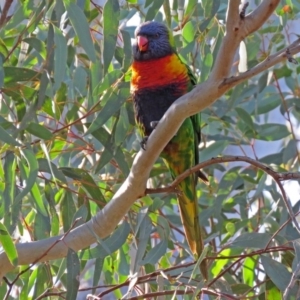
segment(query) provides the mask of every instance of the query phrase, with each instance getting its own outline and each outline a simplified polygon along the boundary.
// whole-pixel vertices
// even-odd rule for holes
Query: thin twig
[[[185,178],[198,171],[204,168],[215,164],[222,163],[240,161],[246,162],[264,171],[272,177],[274,178],[278,178],[279,181],[291,180],[295,179],[300,179],[300,173],[286,172],[277,172],[273,170],[269,167],[255,160],[248,157],[238,156],[225,156],[221,157],[217,157],[198,164],[191,168],[187,170],[177,177],[169,186],[162,188],[149,189],[149,188],[145,190],[145,194],[166,193],[177,193],[176,188],[180,182],[182,182]]]
[[[260,169],[272,177],[277,184],[280,190],[285,204],[291,218],[298,232],[300,233],[300,227],[296,219],[291,206],[290,202],[287,197],[284,189],[282,185],[281,181],[292,179],[300,179],[300,173],[280,173],[273,170],[269,167],[259,162],[248,157],[236,156],[225,156],[223,157],[217,157],[199,164],[187,170],[176,178],[168,187],[158,189],[160,193],[161,192],[174,192],[179,183],[180,183],[186,178],[192,174],[205,167],[215,164],[220,163],[240,161],[246,162]],[[157,193],[156,189],[146,189],[145,193],[148,194]]]
[[[287,49],[289,49],[289,57],[300,52],[300,38],[295,41],[295,42],[276,53],[268,57],[263,61],[251,69],[237,76],[229,77],[231,78],[226,78],[219,87],[220,88],[221,88],[228,85],[231,86],[232,84],[236,85],[259,74],[260,73],[279,63],[288,59],[286,52]]]
[[[10,18],[7,15],[10,7],[13,2],[13,0],[6,0],[2,11],[1,13],[0,22],[0,28],[6,23],[8,18]]]

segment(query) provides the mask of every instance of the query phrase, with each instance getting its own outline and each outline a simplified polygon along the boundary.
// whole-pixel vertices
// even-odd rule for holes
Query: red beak
[[[138,47],[141,52],[146,51],[147,51],[148,47],[148,39],[144,36],[137,36],[137,43]]]

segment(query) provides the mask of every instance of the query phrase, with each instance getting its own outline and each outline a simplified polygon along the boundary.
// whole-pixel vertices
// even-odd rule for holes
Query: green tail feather
[[[195,255],[199,258],[204,248],[201,230],[198,219],[198,204],[196,192],[196,187],[199,174],[195,173],[183,180],[178,186],[179,191],[177,197],[180,210],[180,214],[187,240],[190,248],[194,255]],[[177,133],[163,151],[162,156],[165,160],[170,170],[172,177],[175,178],[191,167],[194,166],[198,158],[198,149],[195,151],[195,133],[191,118],[187,118]],[[202,261],[200,265],[200,270],[206,280],[207,278],[207,270],[206,261]]]

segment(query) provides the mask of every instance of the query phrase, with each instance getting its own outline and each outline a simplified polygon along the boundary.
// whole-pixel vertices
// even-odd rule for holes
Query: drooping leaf
[[[54,89],[56,90],[60,87],[61,83],[64,79],[66,74],[67,58],[67,43],[65,38],[62,33],[58,28],[54,26],[54,41],[55,45],[54,54],[54,79],[55,77]]]
[[[13,138],[9,133],[0,126],[0,140],[3,142],[13,146],[20,146],[20,143]]]
[[[93,248],[92,249],[84,250],[81,256],[80,255],[81,259],[86,260],[94,258],[103,258],[111,254],[122,246],[125,242],[127,238],[130,231],[130,227],[128,223],[127,222],[123,222],[111,236],[104,240],[100,241],[100,244]]]
[[[240,235],[231,242],[227,243],[230,248],[234,248],[238,247],[256,249],[264,249],[271,238],[271,235],[267,233],[262,233],[253,232],[249,233],[245,233]]]
[[[258,127],[258,136],[257,134],[256,138],[262,140],[273,141],[281,139],[287,137],[290,133],[285,125],[272,123],[268,123],[270,124],[263,124]]]
[[[25,149],[21,151],[22,157],[23,159],[19,165],[23,178],[23,180],[25,180],[26,185],[22,190],[16,197],[15,201],[18,202],[34,188],[37,188],[36,183],[36,181],[38,173],[38,163],[34,154],[31,150],[27,149]],[[39,192],[37,192],[33,191],[33,195],[38,195],[33,199],[37,209],[43,216],[47,216],[48,214],[46,208],[42,199],[40,196]]]
[[[0,243],[2,246],[10,262],[13,266],[17,266],[18,264],[18,253],[11,237],[4,224],[0,223]]]
[[[152,264],[156,264],[161,257],[165,254],[167,247],[167,242],[166,240],[162,240],[159,244],[155,245],[153,248],[149,250],[145,257],[144,257],[140,263],[140,265],[144,265],[148,263]]]
[[[66,299],[75,300],[77,299],[77,295],[80,283],[79,279],[80,271],[80,262],[76,252],[70,248],[68,249],[67,262],[67,290]]]
[[[119,0],[106,1],[103,10],[103,34],[104,34],[103,53],[104,68],[103,72],[104,74],[106,73],[113,57],[114,51],[116,44],[118,35],[119,17],[120,11],[119,4]]]
[[[163,5],[163,1],[165,0],[156,0],[154,1],[153,1],[151,6],[148,9],[145,19],[145,21],[152,20],[153,20],[158,11],[161,7]]]
[[[244,262],[243,267],[243,282],[247,284],[249,286],[253,286],[253,285],[255,278],[255,266],[257,262],[257,257],[255,256],[253,257],[247,257]]]
[[[65,2],[66,9],[71,22],[74,29],[79,38],[81,45],[84,49],[91,61],[94,62],[96,59],[96,55],[94,46],[90,33],[89,25],[88,24],[85,16],[82,10],[75,3],[71,2]]]
[[[32,134],[42,139],[47,140],[51,139],[53,136],[51,132],[44,126],[41,125],[37,123],[30,122],[26,128],[26,132],[27,131]]]
[[[5,84],[12,83],[12,82],[15,83],[21,81],[38,81],[40,78],[40,73],[35,71],[34,70],[25,68],[8,66],[4,66],[3,68],[4,72],[4,77],[5,75],[4,82]]]
[[[265,271],[270,278],[277,287],[282,291],[284,291],[288,285],[290,281],[291,277],[291,275],[287,269],[283,264],[279,262],[274,260],[268,256],[264,255],[261,256],[261,261]]]

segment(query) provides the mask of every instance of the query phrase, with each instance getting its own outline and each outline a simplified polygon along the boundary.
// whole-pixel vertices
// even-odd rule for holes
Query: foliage
[[[1,84],[0,125],[1,160],[0,167],[0,241],[11,262],[17,267],[18,258],[13,241],[34,241],[64,233],[88,220],[107,203],[127,176],[136,153],[140,147],[135,127],[133,108],[129,95],[129,69],[131,61],[131,41],[138,19],[171,22],[175,42],[182,60],[191,66],[200,81],[207,80],[223,37],[227,1],[187,0],[181,33],[177,15],[170,14],[178,8],[170,6],[169,1],[122,1],[112,0],[98,5],[92,1],[28,1],[18,2],[11,17],[0,21],[0,80]],[[224,164],[218,163],[204,168],[210,179],[209,187],[199,183],[200,222],[205,231],[210,277],[208,283],[204,283],[193,261],[182,230],[175,195],[166,193],[152,194],[138,200],[111,236],[78,253],[70,249],[66,258],[33,265],[29,270],[23,266],[8,274],[0,288],[0,294],[7,299],[33,299],[50,298],[50,294],[79,300],[78,288],[83,285],[90,287],[89,293],[120,298],[126,294],[128,298],[149,293],[169,299],[185,294],[192,299],[201,291],[213,298],[217,295],[231,299],[281,299],[284,292],[292,299],[296,299],[300,259],[300,236],[292,224],[283,197],[275,182],[261,170],[248,164]],[[238,85],[202,113],[202,143],[200,147],[200,158],[204,161],[223,154],[246,155],[273,168],[276,172],[298,172],[300,154],[297,148],[300,105],[299,67],[287,62]],[[298,24],[300,4],[298,0],[278,7],[275,14],[261,29],[250,36],[241,51],[240,68],[250,68],[294,39],[293,24]],[[171,178],[160,158],[153,168],[149,181],[150,187],[162,187],[170,184]],[[297,202],[293,207],[295,214],[300,209]],[[231,72],[237,73],[238,59]]]

